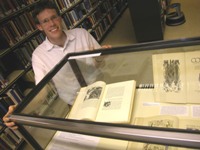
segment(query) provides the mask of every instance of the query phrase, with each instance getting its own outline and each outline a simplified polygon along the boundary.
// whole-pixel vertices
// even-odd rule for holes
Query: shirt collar
[[[69,42],[74,40],[76,37],[72,34],[66,30],[64,30],[65,34],[67,35],[67,39],[65,43],[64,48],[68,45]],[[52,50],[55,46],[58,46],[53,44],[47,39],[49,38],[46,37],[44,42],[46,46],[46,50],[48,51]]]

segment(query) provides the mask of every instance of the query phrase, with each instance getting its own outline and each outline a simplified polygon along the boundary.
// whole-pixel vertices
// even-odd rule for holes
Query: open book
[[[199,99],[200,95],[200,51],[192,51],[190,52],[184,52],[170,53],[153,55],[153,69],[155,89],[155,100],[160,102],[181,103],[200,103]]]
[[[129,123],[131,118],[134,95],[135,91],[136,83],[133,79],[129,81],[119,82],[105,85],[107,84],[106,83],[101,81],[98,81],[86,87],[81,88],[79,93],[71,110],[68,118],[71,119],[85,120],[89,120],[101,122],[123,123]]]

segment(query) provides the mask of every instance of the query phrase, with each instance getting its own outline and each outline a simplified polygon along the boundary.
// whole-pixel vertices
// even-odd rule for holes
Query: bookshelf
[[[125,8],[127,8],[127,0],[108,0],[110,1],[102,0],[99,1],[95,0],[78,0],[73,2],[75,2],[68,6],[70,7],[64,8],[60,7],[59,3],[56,3],[59,8],[60,8],[60,12],[66,25],[68,29],[79,28],[84,28],[90,32],[95,38],[98,42],[101,42],[102,40],[111,28],[112,26],[120,16]],[[76,11],[80,9],[76,9],[80,7],[82,11]],[[58,0],[56,1],[62,3],[62,0]]]
[[[39,2],[38,0],[20,1],[13,1],[9,0],[7,1],[1,1],[0,8],[0,37],[1,41],[0,48],[0,101],[0,108],[1,106],[0,116],[1,122],[3,117],[7,111],[9,105],[17,104],[21,102],[25,96],[24,92],[28,88],[33,88],[34,83],[34,79],[33,74],[31,67],[31,62],[30,57],[35,45],[34,40],[39,40],[38,35],[40,35],[35,26],[31,17],[31,11],[35,4]],[[1,135],[1,142],[0,149],[21,149],[25,142],[20,133],[15,133],[10,129],[5,127],[1,124],[0,137]]]
[[[3,117],[7,111],[8,107],[13,104],[19,104],[30,90],[34,87],[34,76],[31,65],[31,57],[32,53],[37,46],[43,41],[45,37],[43,33],[38,30],[35,25],[32,16],[32,10],[35,5],[41,1],[37,0],[17,1],[9,0],[5,1],[1,0],[0,9],[0,41],[1,39],[0,48],[0,107],[3,107],[0,112],[1,122]],[[127,0],[58,0],[54,0],[54,1],[60,10],[60,13],[63,19],[64,25],[67,29],[80,28],[84,28],[90,32],[98,42],[101,42],[106,35],[120,16],[127,6]],[[1,127],[0,135],[4,135],[5,130],[9,130],[5,127]],[[19,142],[18,145],[14,145],[15,149],[20,149]],[[9,146],[12,148],[14,146]]]

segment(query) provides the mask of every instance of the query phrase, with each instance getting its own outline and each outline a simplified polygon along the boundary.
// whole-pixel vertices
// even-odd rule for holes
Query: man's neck
[[[57,45],[61,47],[64,47],[65,42],[67,38],[67,36],[63,30],[63,33],[61,37],[56,39],[51,39],[50,42],[55,45]]]

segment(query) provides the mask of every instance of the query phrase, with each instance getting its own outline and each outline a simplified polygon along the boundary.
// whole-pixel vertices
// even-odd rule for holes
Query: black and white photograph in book
[[[86,100],[95,99],[99,99],[102,91],[102,87],[92,87],[92,88],[88,90],[86,96],[85,95],[84,102]]]

